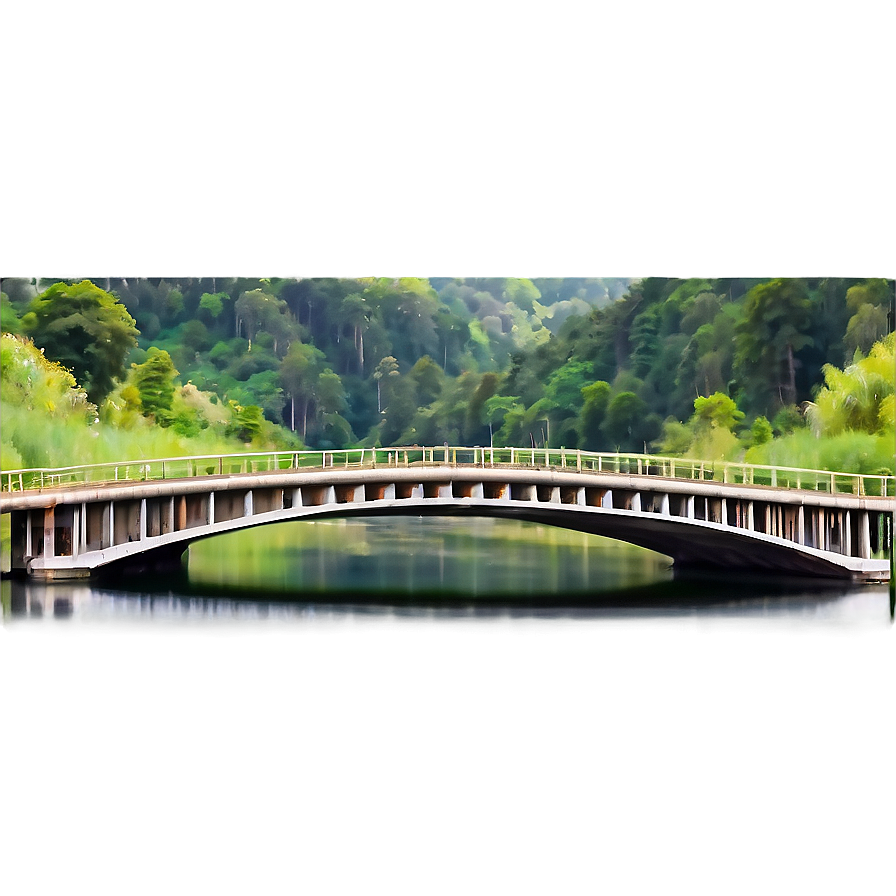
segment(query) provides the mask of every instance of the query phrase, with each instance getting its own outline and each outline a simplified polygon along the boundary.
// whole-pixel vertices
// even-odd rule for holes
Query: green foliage
[[[744,459],[749,463],[785,466],[800,468],[885,475],[894,475],[893,437],[846,430],[836,435],[819,438],[805,428],[748,450]]]
[[[808,335],[811,323],[811,306],[805,281],[794,279],[776,279],[756,286],[747,294],[744,304],[744,316],[737,328],[735,365],[740,380],[758,396],[760,405],[764,407],[777,395],[780,405],[794,404],[797,398],[795,353],[812,343],[812,338]]]
[[[175,391],[175,383],[178,373],[167,351],[151,348],[144,363],[132,365],[130,381],[138,392],[140,404],[145,414],[153,415],[161,425],[168,425]]]
[[[662,435],[654,444],[662,454],[674,456],[687,456],[709,460],[733,460],[743,449],[734,431],[745,416],[730,397],[720,392],[706,397],[697,397],[694,402],[694,412],[686,424],[670,419],[664,421]]]
[[[296,341],[291,344],[279,367],[280,380],[291,399],[290,422],[292,430],[296,430],[295,408],[297,401],[301,409],[302,419],[302,434],[303,440],[307,435],[308,414],[316,398],[316,390],[323,367],[324,353],[313,346]]]
[[[75,284],[61,282],[52,286],[34,300],[23,322],[23,329],[45,353],[47,357],[59,362],[71,370],[78,381],[84,384],[91,401],[98,403],[113,389],[113,380],[124,375],[124,360],[129,350],[136,345],[137,332],[134,320],[123,305],[111,294],[85,280]]]
[[[426,406],[437,398],[442,390],[445,379],[444,371],[433,359],[426,355],[419,359],[410,371],[409,376],[416,386],[416,401],[419,406]]]
[[[609,402],[601,431],[605,437],[607,445],[625,451],[639,450],[643,447],[641,442],[654,439],[652,434],[648,440],[643,424],[648,411],[647,403],[633,392],[624,391],[615,395]]]
[[[572,413],[578,412],[584,404],[583,390],[592,380],[592,366],[586,362],[575,360],[570,360],[552,374],[546,385],[545,394],[557,407]]]
[[[771,422],[774,434],[777,436],[787,435],[805,426],[806,420],[799,407],[793,405],[789,405],[780,408],[773,418]]]
[[[711,428],[725,429],[732,432],[736,425],[743,419],[744,415],[737,407],[736,403],[726,395],[717,392],[708,397],[698,397],[694,403],[694,413],[692,420],[696,428],[706,429]]]
[[[691,427],[673,418],[669,418],[663,422],[662,435],[651,445],[661,454],[667,456],[684,456],[688,454],[694,441],[695,435]]]
[[[230,401],[229,406],[232,413],[232,419],[225,431],[226,435],[236,438],[241,442],[249,443],[259,438],[263,430],[263,413],[261,408],[255,405],[241,406],[235,401]]]
[[[599,380],[582,388],[583,405],[579,421],[579,445],[591,450],[598,450],[602,444],[602,429],[610,399],[611,389],[609,383]]]
[[[8,295],[4,292],[0,292],[0,331],[5,333],[18,334],[21,332],[21,323],[17,312],[11,303]]]
[[[862,304],[849,321],[844,339],[844,346],[849,356],[853,355],[857,352],[864,354],[870,350],[873,344],[885,336],[888,330],[888,309],[893,306],[882,305]]]
[[[751,425],[751,445],[756,446],[765,444],[773,439],[773,429],[771,424],[764,415],[758,415]]]
[[[819,391],[815,401],[807,404],[807,415],[811,428],[816,435],[836,435],[848,430],[871,433],[889,433],[893,431],[892,413],[896,365],[893,352],[896,347],[896,336],[892,333],[873,346],[868,356],[857,360],[842,370],[830,364],[823,368],[825,386]]]
[[[847,358],[848,369],[861,362],[889,322],[892,281],[833,278],[801,280],[647,278],[638,282],[571,278],[414,278],[308,279],[198,278],[105,280],[105,295],[132,309],[141,330],[139,347],[130,349],[131,376],[121,383],[123,367],[108,379],[94,431],[102,431],[103,447],[130,444],[139,457],[155,439],[239,443],[224,436],[226,430],[259,443],[335,447],[354,443],[354,433],[367,433],[365,444],[409,442],[529,445],[530,441],[571,447],[642,450],[645,441],[670,452],[728,457],[763,448],[771,425],[778,443],[805,424],[799,407],[812,398],[831,419],[860,415],[863,425],[892,430],[893,390],[869,402],[856,386],[839,410],[831,394],[844,392],[836,383],[822,386],[824,364]],[[40,321],[30,306],[41,291],[73,289],[67,282],[3,279],[3,325],[34,329]],[[174,372],[157,377],[158,396],[137,388],[133,368],[148,365],[157,352],[167,352]],[[756,421],[738,441],[741,408]],[[231,405],[261,408],[239,422]],[[24,455],[7,439],[4,456]],[[82,451],[78,437],[71,438],[70,451]],[[175,387],[176,369],[188,385]]]
[[[203,293],[200,299],[199,308],[207,313],[212,319],[217,319],[223,311],[224,303],[224,299],[227,298],[226,293]]]

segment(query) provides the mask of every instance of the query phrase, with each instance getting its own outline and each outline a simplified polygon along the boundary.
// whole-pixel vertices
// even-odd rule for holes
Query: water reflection
[[[670,580],[669,559],[629,545],[548,526],[498,519],[404,518],[317,521],[271,526],[198,542],[191,547],[188,573],[191,586],[220,589],[298,595],[323,595],[348,601],[363,596],[390,603],[439,597],[509,598],[519,600],[552,595],[562,603],[573,596]]]
[[[831,593],[819,601],[817,591],[799,591],[776,601],[744,599],[720,602],[711,599],[721,585],[690,582],[693,600],[682,601],[677,588],[662,582],[647,588],[629,590],[629,603],[618,603],[619,593],[614,591],[615,603],[591,606],[558,604],[554,606],[472,605],[419,606],[360,603],[322,603],[276,600],[262,601],[174,594],[136,594],[95,588],[4,582],[2,599],[10,606],[12,622],[81,623],[127,622],[164,625],[177,624],[208,625],[278,625],[305,626],[389,621],[476,622],[631,622],[678,624],[749,622],[866,623],[887,621],[888,604],[886,588],[869,586]]]

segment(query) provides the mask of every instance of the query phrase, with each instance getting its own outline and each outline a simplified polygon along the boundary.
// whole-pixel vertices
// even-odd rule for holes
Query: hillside
[[[2,280],[3,331],[30,338],[58,368],[45,368],[38,384],[22,378],[24,343],[3,342],[3,466],[85,461],[130,452],[142,456],[273,446],[322,448],[380,444],[545,444],[601,450],[632,450],[760,460],[814,459],[813,465],[845,464],[892,470],[892,337],[893,281],[853,279],[715,279],[477,278],[253,279],[234,278],[98,279],[84,281]],[[832,409],[837,403],[865,408],[841,425]],[[64,389],[77,413],[58,415]],[[33,438],[39,419],[56,435]],[[873,366],[877,391],[864,389]]]

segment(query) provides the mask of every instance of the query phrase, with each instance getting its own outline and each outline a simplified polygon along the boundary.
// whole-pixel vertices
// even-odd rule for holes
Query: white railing
[[[726,462],[713,462],[653,455],[591,452],[572,449],[453,447],[444,445],[440,447],[408,447],[340,449],[329,451],[260,452],[126,461],[48,469],[26,469],[0,472],[0,490],[7,493],[75,485],[160,480],[306,469],[343,468],[370,468],[382,466],[454,465],[533,467],[653,476],[689,480],[709,480],[732,484],[755,485],[867,496],[893,496],[896,492],[896,476],[867,474]]]

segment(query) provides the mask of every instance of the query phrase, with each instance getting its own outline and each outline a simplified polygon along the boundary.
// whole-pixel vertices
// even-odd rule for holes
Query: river
[[[1,871],[15,893],[84,892],[543,893],[737,892],[891,893],[896,821],[894,702],[896,644],[885,587],[673,578],[666,558],[611,541],[515,521],[406,518],[284,524],[196,543],[180,580],[39,585],[2,581],[3,773],[0,798]]]

